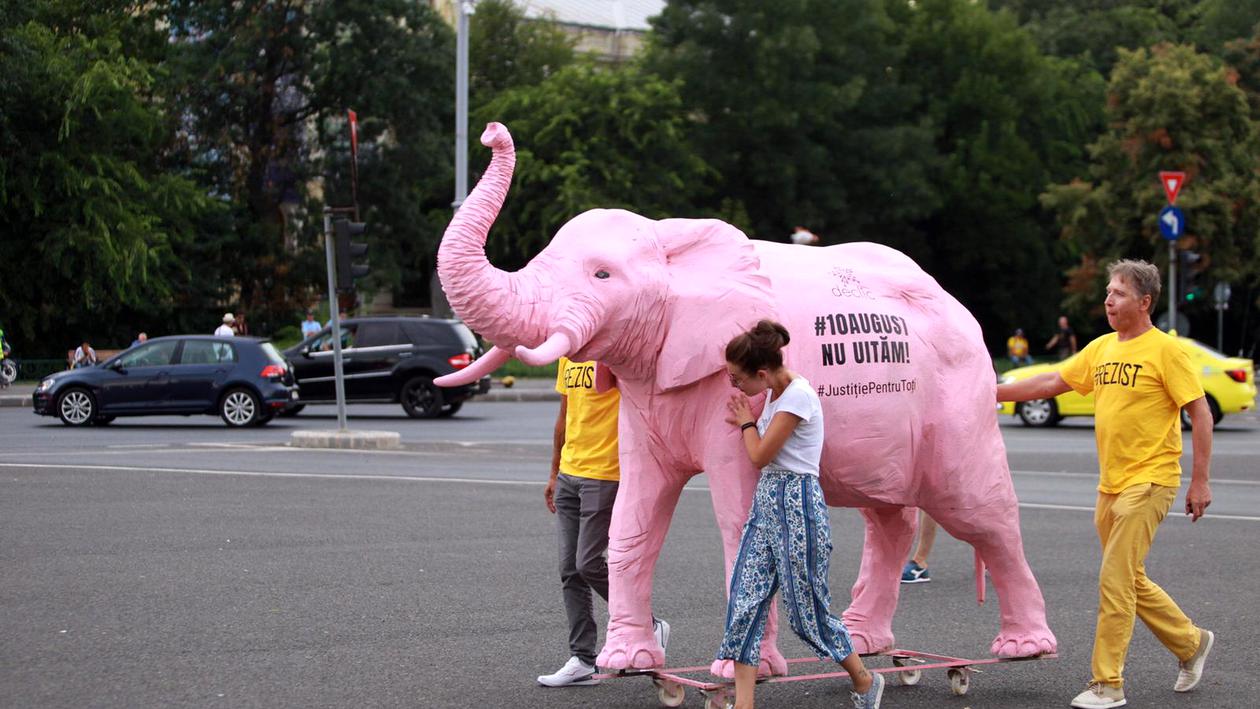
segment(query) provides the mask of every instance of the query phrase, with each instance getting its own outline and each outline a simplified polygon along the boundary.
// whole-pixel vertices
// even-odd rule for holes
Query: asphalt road
[[[567,658],[555,563],[553,522],[541,502],[555,403],[474,403],[450,421],[412,421],[390,406],[352,408],[352,428],[400,431],[405,450],[373,453],[290,449],[285,444],[292,429],[335,427],[332,408],[321,407],[259,429],[229,430],[212,417],[119,420],[107,428],[69,429],[24,409],[0,408],[0,707],[468,707],[656,707],[651,683],[642,678],[618,679],[593,688],[543,690],[532,681]],[[1139,623],[1127,665],[1129,707],[1253,707],[1260,685],[1254,547],[1260,527],[1260,421],[1228,417],[1215,437],[1214,502],[1208,518],[1193,525],[1175,513],[1163,524],[1147,570],[1203,625],[1219,633],[1204,685],[1191,695],[1174,695],[1175,662]],[[1098,555],[1091,521],[1095,463],[1092,426],[1086,419],[1044,432],[1003,424],[1022,513],[1025,550],[1041,584],[1061,650],[1058,659],[983,667],[965,698],[952,696],[943,674],[928,672],[916,687],[892,687],[885,707],[1060,707],[1088,680]],[[682,495],[657,572],[654,608],[673,624],[670,664],[707,664],[720,638],[724,605],[721,552],[703,475]],[[899,646],[983,658],[998,622],[994,592],[984,607],[975,605],[969,547],[942,535],[932,558],[933,583],[904,588],[896,628]],[[833,509],[832,589],[839,609],[856,574],[862,528],[856,512]],[[848,706],[841,681],[768,685],[758,694],[765,707]],[[780,644],[790,658],[809,654],[789,633]],[[694,692],[685,706],[703,706]]]

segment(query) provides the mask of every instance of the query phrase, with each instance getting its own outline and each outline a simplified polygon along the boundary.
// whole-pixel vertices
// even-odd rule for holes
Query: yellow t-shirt
[[[599,480],[619,481],[618,437],[618,415],[621,394],[615,389],[601,394],[595,391],[595,362],[574,362],[562,357],[559,364],[555,390],[567,397],[566,434],[561,454],[560,472],[573,476]]]
[[[1115,332],[1098,338],[1066,362],[1060,373],[1067,384],[1082,395],[1095,392],[1095,427],[1100,469],[1099,492],[1116,494],[1135,484],[1148,483],[1171,487],[1180,486],[1182,444],[1180,414],[1181,407],[1205,395],[1198,377],[1187,355],[1173,338],[1160,330],[1153,328],[1135,338],[1121,343]]]

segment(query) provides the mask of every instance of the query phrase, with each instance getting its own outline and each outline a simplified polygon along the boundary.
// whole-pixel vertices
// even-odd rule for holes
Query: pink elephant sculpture
[[[916,530],[915,507],[923,508],[952,535],[972,545],[989,570],[1000,602],[1000,628],[990,650],[1001,657],[1021,657],[1056,652],[1056,640],[1046,621],[1043,597],[1023,554],[1017,502],[995,413],[995,376],[975,318],[908,257],[888,247],[860,242],[823,248],[754,241],[729,224],[716,220],[650,219],[622,210],[590,210],[565,223],[547,247],[517,273],[501,272],[488,262],[483,245],[508,192],[515,161],[514,144],[504,125],[491,123],[480,140],[494,151],[490,166],[445,232],[438,255],[439,276],[454,311],[495,346],[472,365],[437,382],[449,386],[470,382],[500,367],[511,355],[536,366],[562,357],[600,362],[617,376],[622,397],[620,424],[621,482],[610,529],[610,621],[598,665],[616,670],[662,667],[665,655],[652,634],[651,596],[654,568],[682,488],[691,477],[707,471],[729,577],[759,472],[750,463],[736,429],[723,421],[731,388],[724,367],[724,347],[731,337],[764,317],[777,319],[792,332],[785,363],[816,386],[825,410],[827,438],[820,481],[829,505],[859,508],[867,526],[860,572],[844,617],[859,653],[893,648],[892,620],[898,599],[900,570]],[[785,674],[787,665],[776,645],[776,621],[772,614],[763,640],[761,673]],[[714,662],[713,672],[730,676],[729,663]]]

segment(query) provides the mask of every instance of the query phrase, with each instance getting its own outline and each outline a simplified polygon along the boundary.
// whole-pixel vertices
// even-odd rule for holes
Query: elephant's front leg
[[[852,602],[842,617],[852,637],[853,649],[862,654],[880,652],[893,648],[892,622],[899,596],[901,568],[913,540],[917,521],[917,512],[915,508],[860,509],[866,523],[864,547],[859,576],[852,589]]]
[[[724,441],[718,440],[710,450],[718,450],[725,454],[713,455],[706,465],[715,515],[722,539],[726,565],[726,588],[729,596],[732,575],[738,557],[743,529],[750,511],[758,480],[759,472],[751,463],[743,449],[743,443],[732,433]],[[758,676],[787,675],[787,662],[777,647],[777,609],[772,606],[767,614],[765,630],[761,642]],[[734,678],[734,668],[732,660],[715,660],[710,667],[712,674],[726,678]],[[722,429],[729,433],[729,424]]]
[[[624,450],[621,459],[621,480],[609,530],[608,562],[609,584],[609,622],[604,646],[597,659],[598,666],[612,670],[638,670],[664,667],[664,650],[654,636],[651,600],[654,569],[685,479],[682,475],[669,472],[655,460],[628,460]]]

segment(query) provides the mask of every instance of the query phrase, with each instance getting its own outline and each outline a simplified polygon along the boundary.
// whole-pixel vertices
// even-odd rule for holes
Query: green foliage
[[[205,166],[206,189],[228,201],[231,218],[203,229],[203,236],[214,245],[205,265],[222,286],[220,298],[247,312],[264,331],[289,321],[322,291],[321,207],[350,205],[346,109],[355,109],[361,117],[360,202],[370,208],[361,214],[368,221],[373,277],[367,284],[394,286],[426,269],[436,238],[440,188],[449,183],[449,142],[442,139],[451,126],[449,82],[454,57],[451,31],[427,5],[403,0],[360,0],[356,2],[271,3],[264,0],[182,0],[171,3],[166,16],[172,36],[172,82],[165,88],[185,110],[190,133],[182,159],[188,164]]]
[[[1048,216],[1038,206],[1038,195],[1049,182],[1078,174],[1086,162],[1082,146],[1100,129],[1104,82],[1097,73],[1073,61],[1046,58],[1008,12],[996,14],[967,0],[922,0],[896,19],[905,30],[904,76],[913,77],[920,89],[919,113],[929,118],[939,159],[928,168],[941,205],[918,224],[924,244],[908,250],[982,321],[995,348],[1015,326],[1037,332],[1053,323],[1060,285]]]
[[[547,244],[556,230],[572,217],[591,208],[625,208],[652,218],[687,215],[693,211],[692,197],[711,174],[685,140],[683,111],[675,86],[634,66],[605,70],[586,63],[578,63],[565,68],[537,85],[510,89],[478,111],[476,124],[497,120],[509,126],[517,143],[517,165],[511,193],[489,239],[488,252],[506,268],[519,268]],[[485,164],[484,149],[477,157]]]
[[[679,0],[669,3],[655,22],[645,59],[648,69],[680,84],[693,145],[717,173],[717,181],[701,206],[710,214],[747,213],[749,234],[759,239],[786,240],[794,224],[806,225],[827,243],[882,237],[896,241],[908,221],[927,215],[938,203],[927,177],[933,157],[930,125],[909,108],[918,98],[904,79],[895,25],[879,0],[787,0],[773,4],[754,0]]]
[[[90,337],[107,345],[129,342],[133,334],[118,326],[134,310],[171,313],[170,301],[189,271],[181,257],[194,236],[193,223],[214,209],[190,180],[166,170],[161,156],[171,139],[171,117],[153,94],[157,68],[141,53],[147,43],[125,16],[92,13],[89,5],[5,2],[0,7],[0,218],[7,235],[0,243],[0,311],[11,339],[26,341],[23,349],[31,355],[63,351],[65,344]]]
[[[527,21],[521,9],[511,0],[483,0],[476,5],[476,12],[470,22],[469,43],[470,66],[469,81],[470,105],[475,108],[483,106],[505,90],[537,85],[575,60],[574,40],[555,24],[550,22]]]
[[[1259,264],[1243,257],[1255,254],[1254,214],[1258,196],[1255,171],[1256,131],[1247,101],[1234,76],[1219,61],[1186,45],[1160,45],[1151,50],[1122,51],[1108,86],[1107,130],[1090,148],[1089,178],[1055,185],[1042,196],[1043,202],[1057,213],[1064,237],[1079,260],[1070,273],[1068,304],[1074,312],[1098,316],[1103,298],[1106,263],[1116,258],[1142,258],[1167,266],[1166,247],[1158,231],[1157,214],[1166,202],[1157,174],[1161,170],[1186,170],[1188,178],[1177,204],[1187,212],[1187,232],[1179,247],[1196,249],[1205,255],[1200,264],[1211,275],[1231,279],[1254,274]]]

